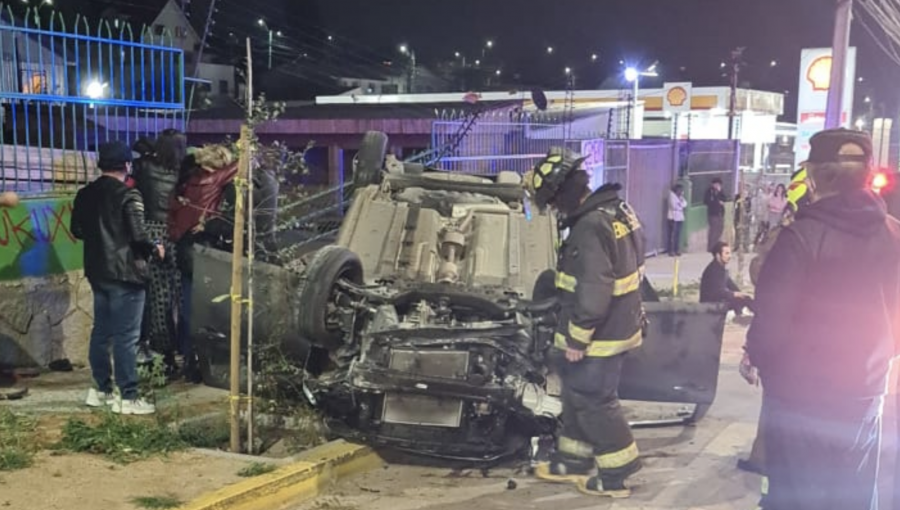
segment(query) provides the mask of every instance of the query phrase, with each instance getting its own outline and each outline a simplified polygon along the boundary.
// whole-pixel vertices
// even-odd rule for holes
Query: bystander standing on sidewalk
[[[175,261],[176,251],[173,243],[169,241],[168,215],[177,184],[181,166],[187,154],[186,136],[175,129],[167,129],[152,143],[146,141],[140,159],[135,161],[134,175],[137,188],[141,193],[145,206],[144,218],[147,230],[152,239],[160,240],[165,247],[167,256],[162,260],[151,262],[149,283],[142,330],[142,338],[152,351],[162,354],[166,367],[167,376],[175,376],[178,372],[176,357],[177,343],[176,314],[178,310],[181,284]]]
[[[720,178],[714,178],[704,197],[704,202],[707,207],[708,231],[708,251],[715,256],[714,249],[718,242],[722,241],[725,227],[725,204],[728,200],[722,189],[723,183]]]
[[[668,221],[667,244],[667,254],[671,256],[680,256],[680,246],[682,227],[685,220],[685,210],[687,206],[687,202],[684,196],[684,187],[680,184],[675,184],[670,191],[668,201]]]
[[[86,404],[92,407],[111,406],[114,412],[125,414],[153,414],[156,408],[138,395],[137,350],[149,271],[148,262],[153,256],[165,258],[164,247],[150,239],[144,224],[144,205],[139,191],[124,184],[132,163],[132,150],[123,142],[110,142],[99,146],[98,165],[102,175],[77,193],[72,211],[71,230],[74,236],[84,242],[84,270],[94,295],[94,321],[90,342],[89,359],[96,388],[89,389]],[[119,399],[113,396],[113,369],[110,358],[110,347],[114,358],[115,382],[120,392]]]

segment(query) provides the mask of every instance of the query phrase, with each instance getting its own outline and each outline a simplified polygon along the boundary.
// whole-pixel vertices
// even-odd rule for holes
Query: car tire
[[[358,152],[356,156],[356,163],[353,178],[353,184],[356,189],[380,183],[383,175],[384,162],[386,158],[389,138],[385,133],[378,131],[369,131],[364,135]]]
[[[356,254],[345,248],[331,245],[320,249],[312,258],[301,278],[298,290],[300,307],[298,321],[299,335],[313,345],[329,350],[337,349],[343,344],[344,331],[329,328],[327,322],[330,304],[334,301],[336,283],[343,278],[355,284],[363,284],[363,271],[361,262]]]

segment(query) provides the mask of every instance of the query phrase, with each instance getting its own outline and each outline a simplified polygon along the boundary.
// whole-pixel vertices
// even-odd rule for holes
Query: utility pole
[[[730,98],[728,130],[728,139],[733,141],[735,133],[735,119],[737,115],[737,90],[739,82],[739,76],[742,65],[743,65],[742,58],[745,47],[739,47],[732,51],[731,56],[730,89]]]
[[[850,35],[852,19],[853,0],[836,0],[836,14],[833,41],[831,74],[827,102],[825,125],[825,129],[839,128],[842,124],[843,100],[845,87],[846,65],[846,58],[849,51]]]

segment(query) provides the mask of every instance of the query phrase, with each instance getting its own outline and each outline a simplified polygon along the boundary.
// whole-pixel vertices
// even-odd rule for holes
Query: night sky
[[[505,75],[520,74],[523,82],[549,86],[565,84],[562,70],[569,65],[580,75],[579,87],[597,86],[620,73],[620,61],[648,65],[659,59],[663,80],[690,80],[698,86],[728,84],[719,66],[736,46],[747,46],[742,84],[773,91],[790,91],[786,101],[786,116],[794,117],[801,48],[831,45],[834,11],[830,0],[601,0],[319,0],[318,23],[347,38],[347,44],[391,55],[399,43],[409,43],[423,63],[452,58],[454,50],[480,57],[485,40],[496,41],[486,60],[502,65]],[[884,55],[858,21],[854,23],[852,42],[859,50],[858,74],[865,81],[856,84],[858,101],[870,94],[877,109],[884,105],[887,114],[897,115],[900,102],[900,68]],[[291,20],[290,11],[314,0],[283,0],[282,4],[293,6],[283,20]],[[591,64],[591,53],[600,54],[599,64]],[[545,52],[548,45],[556,49],[551,57]]]
[[[667,81],[693,81],[696,86],[726,85],[728,81],[720,67],[737,45],[747,47],[741,86],[788,93],[785,118],[794,118],[801,47],[831,46],[834,0],[329,0],[218,0],[214,44],[222,45],[229,32],[239,37],[250,34],[264,48],[266,35],[255,22],[261,17],[284,36],[276,40],[275,59],[284,61],[307,51],[315,58],[328,43],[343,50],[348,65],[358,70],[378,67],[386,59],[402,59],[397,49],[402,42],[415,49],[420,64],[427,66],[451,60],[456,50],[467,55],[470,61],[481,57],[486,40],[494,41],[494,47],[485,53],[485,66],[502,67],[504,79],[511,86],[539,86],[562,89],[566,81],[563,69],[571,66],[578,79],[577,88],[618,86],[622,68],[620,60],[633,65],[648,65],[658,60],[661,76],[655,84],[648,78],[644,87]],[[859,52],[858,75],[865,79],[857,85],[858,115],[865,96],[872,96],[875,107],[895,116],[900,114],[900,68],[885,56],[859,22],[855,22],[852,39]],[[89,3],[102,0],[56,0],[56,5]],[[201,7],[210,0],[191,0]],[[547,55],[547,46],[554,46],[554,54]],[[600,58],[594,63],[590,58],[595,52]]]

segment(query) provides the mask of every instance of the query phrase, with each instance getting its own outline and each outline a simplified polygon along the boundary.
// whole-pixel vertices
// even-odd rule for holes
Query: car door
[[[716,395],[726,315],[727,311],[723,305],[671,301],[661,302],[657,301],[644,303],[648,321],[646,335],[640,348],[628,353],[619,387],[620,398],[627,400],[679,403],[712,404]]]

